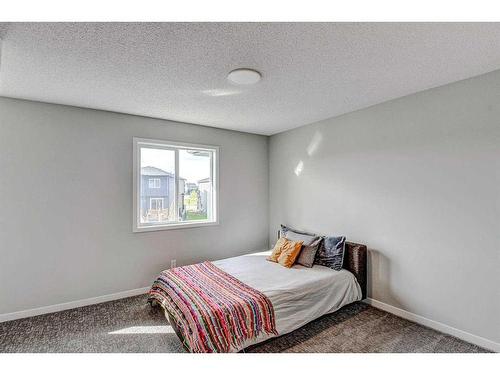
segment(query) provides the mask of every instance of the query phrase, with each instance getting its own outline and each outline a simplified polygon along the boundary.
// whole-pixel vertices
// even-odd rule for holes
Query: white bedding
[[[289,269],[265,259],[271,252],[267,251],[237,257],[214,261],[215,265],[244,283],[266,295],[272,303],[275,311],[276,326],[279,336],[288,333],[325,314],[333,312],[347,304],[360,300],[362,295],[361,289],[356,279],[352,273],[346,270],[337,271],[323,266],[315,265],[311,268],[295,265]],[[266,335],[245,343],[246,347],[265,340],[271,337]]]

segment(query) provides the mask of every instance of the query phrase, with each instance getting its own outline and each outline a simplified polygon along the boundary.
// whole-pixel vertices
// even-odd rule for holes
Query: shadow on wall
[[[368,247],[367,272],[367,293],[368,297],[387,303],[400,308],[405,309],[405,307],[395,295],[391,291],[391,261],[382,251]],[[377,294],[377,291],[384,291],[384,295]]]

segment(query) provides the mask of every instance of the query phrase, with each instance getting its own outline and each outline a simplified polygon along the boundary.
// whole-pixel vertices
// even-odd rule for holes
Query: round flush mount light
[[[258,71],[251,69],[243,68],[239,68],[241,69],[236,69],[230,72],[227,77],[229,81],[235,84],[242,85],[252,85],[257,83],[261,80],[262,76]]]

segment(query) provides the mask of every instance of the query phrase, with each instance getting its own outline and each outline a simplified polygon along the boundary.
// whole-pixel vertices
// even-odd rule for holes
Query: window
[[[134,224],[133,228],[135,232],[210,225],[217,224],[217,215],[218,147],[134,138],[134,195],[133,199],[134,215]]]
[[[163,205],[164,199],[162,198],[150,198],[150,210],[163,210]]]
[[[148,184],[149,184],[149,188],[160,188],[161,185],[160,178],[150,178]]]

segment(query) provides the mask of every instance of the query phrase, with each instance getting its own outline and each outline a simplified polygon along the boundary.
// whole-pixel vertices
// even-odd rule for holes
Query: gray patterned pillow
[[[318,250],[314,264],[322,265],[333,269],[338,271],[342,269],[344,255],[345,245],[345,236],[332,236],[330,237],[324,237]]]
[[[298,231],[284,225],[281,225],[281,236],[287,238],[288,240],[295,241],[303,241],[303,245],[310,245],[319,239],[320,237],[315,234],[313,234],[305,232]]]
[[[321,242],[322,242],[322,238],[320,236],[316,241],[309,245],[303,245],[300,253],[298,259],[297,257],[296,263],[304,266],[310,268],[313,266],[315,258],[317,252]]]

